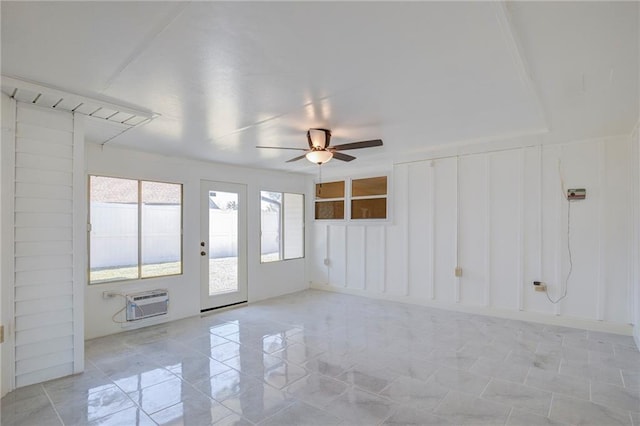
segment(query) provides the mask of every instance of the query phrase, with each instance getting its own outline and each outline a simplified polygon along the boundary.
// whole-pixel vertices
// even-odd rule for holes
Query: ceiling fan
[[[307,138],[309,149],[299,148],[264,146],[256,146],[256,148],[297,150],[306,152],[305,154],[292,158],[286,162],[293,162],[306,157],[310,161],[316,164],[321,165],[335,158],[339,160],[348,162],[357,158],[338,151],[358,149],[382,146],[383,142],[379,139],[355,142],[332,146],[330,146],[331,131],[327,129],[316,128],[312,128],[307,131]]]

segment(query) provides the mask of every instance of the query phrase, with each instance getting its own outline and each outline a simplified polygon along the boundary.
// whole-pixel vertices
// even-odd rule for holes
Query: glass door
[[[201,181],[201,238],[200,245],[201,267],[201,311],[217,308],[247,301],[247,230],[246,185],[206,181]]]

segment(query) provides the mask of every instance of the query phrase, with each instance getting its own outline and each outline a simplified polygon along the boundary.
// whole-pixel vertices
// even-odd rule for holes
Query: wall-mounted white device
[[[567,189],[567,198],[569,201],[578,200],[584,200],[586,197],[586,189],[584,188],[575,188],[571,189]]]
[[[168,290],[155,290],[126,295],[126,321],[134,321],[154,316],[166,314],[168,311],[168,303],[169,301]]]

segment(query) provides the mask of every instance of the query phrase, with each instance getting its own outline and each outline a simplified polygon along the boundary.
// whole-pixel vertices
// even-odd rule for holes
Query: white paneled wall
[[[82,342],[82,335],[76,336],[77,325],[74,326],[74,212],[74,173],[74,141],[74,119],[71,113],[57,111],[17,102],[15,122],[15,137],[14,190],[14,245],[13,250],[15,338],[15,386],[20,387],[77,372],[76,358],[81,358],[83,348],[75,343]],[[83,173],[79,182],[84,181]]]
[[[412,302],[464,307],[488,312],[531,312],[619,324],[631,324],[633,311],[631,277],[633,269],[632,247],[631,152],[630,138],[621,138],[548,146],[539,146],[402,164],[394,167],[392,194],[392,219],[389,223],[317,222],[313,224],[313,257],[310,271],[313,286],[339,289]],[[537,279],[548,284],[550,298],[560,298],[570,266],[567,237],[569,205],[563,195],[561,183],[567,188],[587,188],[587,200],[571,202],[571,259],[573,267],[568,285],[568,296],[555,305],[542,293],[533,291],[532,282]],[[456,264],[464,273],[457,279],[454,274]]]

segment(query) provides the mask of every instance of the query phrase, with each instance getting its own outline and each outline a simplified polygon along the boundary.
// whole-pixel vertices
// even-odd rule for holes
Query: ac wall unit
[[[126,321],[134,321],[155,316],[166,314],[168,310],[169,296],[167,290],[154,290],[126,295]]]

